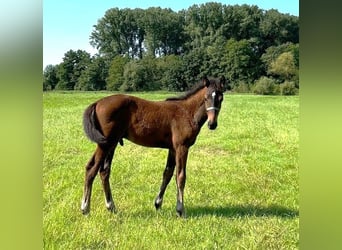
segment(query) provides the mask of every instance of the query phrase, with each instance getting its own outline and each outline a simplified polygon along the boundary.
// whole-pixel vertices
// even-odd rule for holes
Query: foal
[[[165,101],[154,102],[127,95],[114,95],[103,98],[92,104],[85,110],[83,120],[84,130],[89,139],[97,143],[97,147],[86,167],[84,191],[81,207],[83,214],[89,213],[92,188],[93,181],[98,172],[100,173],[107,209],[115,212],[115,207],[111,192],[109,180],[112,160],[117,144],[123,145],[123,138],[143,146],[165,148],[169,150],[160,190],[155,200],[155,209],[161,209],[165,190],[171,179],[176,168],[177,201],[176,210],[178,216],[184,216],[184,204],[183,199],[186,176],[186,165],[189,148],[195,143],[198,133],[207,119],[209,129],[214,130],[217,126],[217,120],[223,98],[223,94],[225,81],[224,77],[210,80],[204,77],[201,84],[181,97],[170,98]]]

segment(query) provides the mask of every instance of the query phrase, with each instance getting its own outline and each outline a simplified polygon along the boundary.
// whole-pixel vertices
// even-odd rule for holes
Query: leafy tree
[[[210,2],[205,4],[199,5],[194,5],[190,7],[187,11],[185,15],[186,17],[185,28],[184,28],[188,38],[186,45],[187,48],[192,49],[203,47],[203,37],[211,37],[215,36],[220,29],[224,22],[223,11],[223,7],[221,3]]]
[[[153,57],[158,56],[174,54],[179,54],[182,49],[182,44],[184,43],[183,28],[183,20],[182,16],[174,12],[170,9],[162,9],[159,7],[152,7],[147,9],[143,21],[144,29],[146,32],[146,46],[148,50],[148,54]]]
[[[190,85],[186,87],[189,88],[194,84],[202,77],[207,74],[206,73],[204,62],[207,61],[207,54],[205,50],[201,48],[194,48],[182,57],[183,65],[183,71],[185,80],[188,85]]]
[[[292,52],[294,56],[295,64],[298,69],[299,65],[299,45],[288,42],[277,46],[272,46],[266,49],[265,53],[262,54],[261,59],[265,72],[267,71],[273,61],[277,59],[279,55],[285,52]]]
[[[187,86],[185,80],[185,78],[183,72],[183,64],[180,57],[175,55],[169,55],[161,58],[157,61],[161,74],[160,84],[162,89],[173,91],[182,91],[186,90]]]
[[[258,66],[258,59],[256,56],[252,46],[251,46],[250,42],[244,39],[244,40],[237,41],[233,39],[229,39],[226,45],[226,52],[224,56],[224,60],[223,64],[225,68],[225,72],[227,72],[227,79],[235,85],[240,81],[243,81],[247,83],[251,82],[257,78],[259,69]]]
[[[43,90],[53,90],[57,84],[59,80],[57,76],[58,65],[47,65],[44,70],[43,75]]]
[[[295,43],[294,44],[299,42],[299,20],[297,17],[283,14],[280,13],[276,10],[272,9],[267,11],[266,11],[260,23],[259,32],[260,30],[260,38],[262,41],[261,45],[263,46],[264,50],[271,46],[277,46],[287,42]]]
[[[74,51],[70,50],[64,54],[63,62],[58,66],[57,74],[59,81],[56,87],[58,89],[69,90],[73,90],[77,83],[79,78],[84,70],[90,65],[91,59],[90,54],[85,51],[81,50]]]
[[[125,66],[129,61],[130,60],[126,57],[120,56],[116,56],[112,61],[112,62],[109,69],[108,76],[106,80],[106,89],[109,90],[119,90],[121,85],[123,85],[124,81],[124,70]]]
[[[228,6],[224,5],[223,8],[224,16],[223,14],[222,34],[228,39],[232,38],[236,40],[248,39],[258,37],[260,33],[259,29],[259,25],[262,19],[263,15],[263,11],[256,6],[250,6],[245,4],[243,5],[236,5],[232,6],[228,5]]]
[[[226,67],[225,61],[226,49],[226,43],[227,43],[226,39],[222,36],[221,36],[214,37],[215,40],[206,46],[206,51],[208,60],[204,61],[203,60],[205,74],[217,77],[219,76],[226,75],[227,70]]]
[[[105,79],[107,74],[106,65],[104,59],[100,57],[96,57],[91,60],[91,62],[88,67],[85,68],[78,79],[78,81],[74,88],[76,90],[104,90],[106,86],[106,84]]]
[[[90,37],[90,43],[99,50],[100,54],[106,55],[113,59],[117,55],[127,55],[133,58],[137,57],[142,58],[143,48],[143,44],[145,33],[143,26],[139,24],[143,15],[142,9],[137,9],[133,10],[129,9],[123,9],[113,8],[108,10],[107,10],[104,17],[100,19],[96,25],[94,25],[94,29]]]
[[[293,78],[295,75],[296,77],[297,71],[293,54],[290,52],[285,52],[281,54],[270,64],[270,66],[268,70],[268,74],[276,76],[278,76],[282,81],[294,79]]]
[[[140,60],[135,60],[131,61],[125,65],[124,72],[124,82],[122,86],[121,84],[120,90],[125,91],[144,91],[155,90],[160,89],[160,72],[155,58],[147,56]]]

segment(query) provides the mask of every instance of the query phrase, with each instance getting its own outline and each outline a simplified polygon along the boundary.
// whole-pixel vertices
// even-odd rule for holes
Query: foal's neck
[[[187,99],[185,101],[185,105],[189,107],[189,110],[190,114],[193,118],[194,123],[201,128],[204,123],[207,119],[207,115],[204,103],[205,101],[204,94],[205,96],[205,88],[202,88],[196,93]]]

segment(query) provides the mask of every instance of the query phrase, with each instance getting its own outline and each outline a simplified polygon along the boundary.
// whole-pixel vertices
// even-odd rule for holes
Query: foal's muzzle
[[[208,123],[208,127],[211,131],[212,130],[216,129],[217,125],[217,120],[216,122],[217,115],[220,109],[216,107],[208,107],[206,110],[208,111],[206,112],[211,111],[215,114],[214,115],[212,119],[209,119]]]
[[[216,120],[215,122],[210,122],[209,120],[208,124],[208,128],[211,130],[212,130],[216,129],[217,125],[217,124]]]

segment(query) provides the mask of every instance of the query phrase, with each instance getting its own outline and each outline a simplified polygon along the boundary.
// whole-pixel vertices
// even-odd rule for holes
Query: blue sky
[[[145,9],[154,6],[159,6],[163,8],[170,8],[175,11],[186,9],[194,4],[201,4],[211,1],[179,0],[168,1],[164,0],[123,0],[119,1],[101,0],[43,0],[43,67],[49,64],[59,64],[63,59],[65,52],[71,49],[74,50],[81,49],[86,51],[93,55],[97,52],[89,43],[89,37],[95,24],[96,24],[98,19],[102,18],[107,10],[111,8],[141,8]],[[299,16],[299,0],[232,0],[228,1],[210,0],[216,2],[220,2],[227,5],[243,4],[256,5],[261,9],[277,9],[279,12]]]

